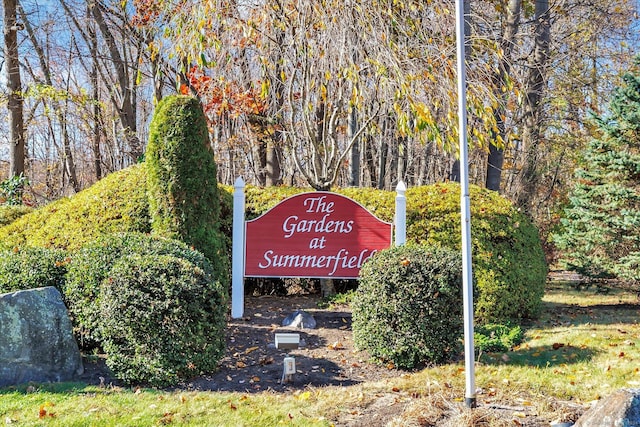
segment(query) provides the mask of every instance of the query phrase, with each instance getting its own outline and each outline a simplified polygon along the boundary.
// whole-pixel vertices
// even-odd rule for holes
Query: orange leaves
[[[49,412],[46,408],[52,407],[56,405],[50,402],[45,402],[44,404],[40,406],[39,411],[39,419],[43,419],[49,417],[53,418],[57,415],[53,412]]]
[[[194,65],[188,73],[189,82],[192,88],[199,94],[203,101],[203,108],[208,117],[214,120],[219,117],[227,115],[233,118],[238,117],[243,114],[262,114],[266,109],[266,104],[264,100],[268,92],[263,84],[259,82],[260,87],[256,89],[252,87],[248,88],[243,88],[235,82],[230,82],[226,81],[222,78],[215,80],[211,77],[206,75],[202,69]],[[181,87],[181,93],[188,93],[188,88]]]

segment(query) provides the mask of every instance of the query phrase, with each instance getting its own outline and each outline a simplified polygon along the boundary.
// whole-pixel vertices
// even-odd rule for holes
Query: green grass
[[[116,388],[87,387],[81,384],[58,384],[43,386],[35,390],[32,386],[0,391],[0,412],[3,422],[22,426],[140,426],[167,425],[194,426],[216,425],[233,426],[273,425],[284,424],[298,426],[325,426],[329,421],[302,414],[311,396],[304,393],[281,397],[271,393],[252,395],[232,393],[190,392],[164,392],[152,390],[128,390]]]
[[[70,383],[40,386],[22,386],[0,390],[0,421],[21,426],[124,426],[174,425],[185,426],[219,425],[228,426],[272,425],[327,426],[334,420],[342,420],[364,410],[382,395],[391,393],[399,399],[421,400],[439,394],[461,405],[464,396],[465,378],[464,365],[449,364],[406,374],[394,379],[348,387],[333,387],[305,390],[291,394],[262,393],[249,394],[203,392],[169,392],[96,387]],[[475,379],[480,404],[500,403],[531,406],[550,420],[557,419],[559,409],[549,403],[549,399],[558,399],[583,404],[605,396],[620,388],[640,386],[640,307],[635,294],[613,290],[604,296],[592,290],[578,290],[566,284],[548,284],[542,317],[537,321],[525,326],[525,339],[519,346],[508,352],[478,354]]]

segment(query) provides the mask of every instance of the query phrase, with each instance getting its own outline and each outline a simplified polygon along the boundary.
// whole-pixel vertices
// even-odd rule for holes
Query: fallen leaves
[[[44,404],[40,406],[39,411],[39,419],[43,419],[47,417],[51,417],[52,418],[56,416],[56,414],[45,409],[51,407],[56,406],[52,403],[47,401]]]
[[[327,345],[328,349],[333,350],[342,350],[345,348],[343,344],[339,341],[335,341],[334,343]]]
[[[245,356],[246,355],[254,351],[259,349],[258,345],[253,347],[247,348],[244,352]]]

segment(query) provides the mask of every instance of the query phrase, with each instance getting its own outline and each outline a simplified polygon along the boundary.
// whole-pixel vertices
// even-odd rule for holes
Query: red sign
[[[286,199],[258,218],[246,222],[245,276],[260,277],[358,278],[359,271],[364,262],[380,250],[390,247],[392,239],[392,224],[381,221],[359,204],[351,199],[335,193],[323,192],[313,192],[296,195]]]

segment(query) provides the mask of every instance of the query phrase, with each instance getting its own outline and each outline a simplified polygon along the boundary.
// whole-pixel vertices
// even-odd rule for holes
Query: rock
[[[310,314],[302,310],[296,310],[296,311],[287,316],[282,322],[282,326],[294,328],[315,329],[317,325],[315,318]]]
[[[623,389],[616,392],[610,396],[600,401],[581,416],[573,427],[640,427],[640,389]]]
[[[71,322],[59,291],[53,287],[46,287],[4,294],[0,294],[0,387],[30,382],[56,382],[70,380],[83,373],[82,359],[76,342],[73,336]]]

